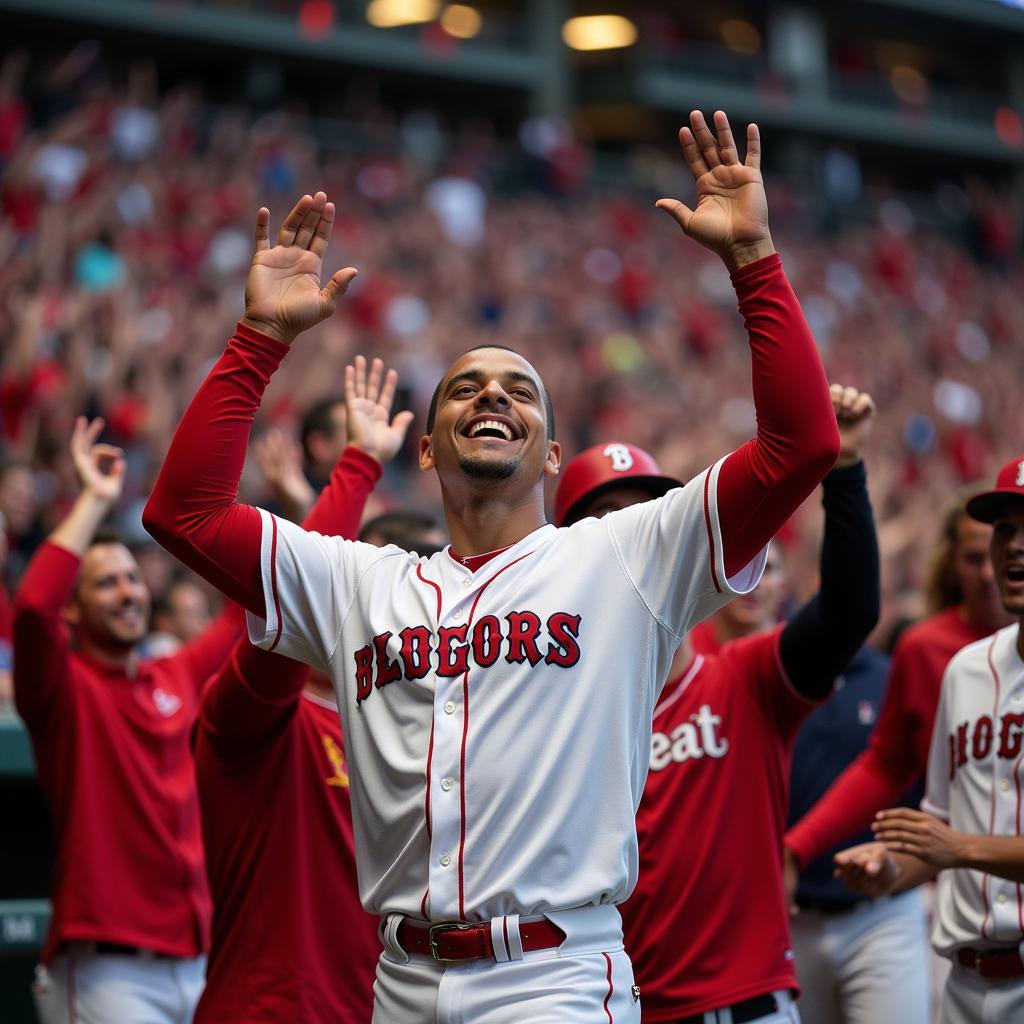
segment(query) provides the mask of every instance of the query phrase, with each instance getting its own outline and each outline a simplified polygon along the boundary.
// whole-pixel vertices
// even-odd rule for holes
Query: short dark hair
[[[553,440],[555,436],[555,418],[553,408],[547,388],[542,379],[538,376],[538,382],[540,386],[545,409],[546,425],[549,440]],[[432,433],[436,417],[437,407],[440,395],[440,390],[445,378],[443,377],[436,386],[429,405],[426,426],[426,434]],[[466,351],[463,356],[484,349],[497,349],[510,352],[525,359],[518,351],[507,346],[498,344],[486,344],[476,346]]]
[[[322,400],[313,405],[307,412],[301,421],[300,438],[303,449],[308,457],[308,439],[311,434],[319,432],[328,435],[333,434],[334,424],[332,420],[332,412],[339,405],[344,406],[344,397],[334,396]]]
[[[407,551],[414,551],[421,555],[430,555],[441,549],[437,545],[423,542],[421,538],[427,532],[440,529],[438,522],[431,514],[417,510],[400,510],[382,514],[366,522],[360,530],[358,540],[363,541],[372,536],[379,536],[385,544],[393,544]]]

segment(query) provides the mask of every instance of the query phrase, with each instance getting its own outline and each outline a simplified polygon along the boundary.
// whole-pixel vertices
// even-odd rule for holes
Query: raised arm
[[[125,463],[121,449],[96,442],[104,424],[102,418],[90,422],[79,416],[73,429],[70,450],[81,492],[68,514],[33,557],[16,592],[13,613],[14,685],[16,702],[20,713],[28,721],[38,714],[69,680],[68,659],[70,652],[67,630],[61,618],[62,610],[71,598],[80,562],[101,524],[120,497],[124,483]]]
[[[876,531],[866,485],[866,475],[861,453],[875,416],[875,407],[870,395],[834,384],[830,390],[842,444],[836,466],[823,480],[824,534],[820,559],[820,589],[792,618],[780,634],[780,657],[789,679],[800,694],[817,701],[828,695],[837,676],[842,673],[877,622],[880,608],[879,558]]]
[[[349,437],[353,440],[333,470],[330,481],[301,525],[309,531],[356,539],[365,503],[380,474],[380,464],[391,460],[401,447],[411,418],[407,413],[390,418],[396,379],[393,372],[385,374],[380,359],[373,360],[368,377],[365,358],[357,356],[354,364],[346,368],[346,407]],[[279,722],[290,714],[307,680],[308,666],[255,647],[243,638],[236,644],[231,656],[207,689],[201,711],[202,727],[212,739],[229,742],[231,750],[249,749],[274,730]]]
[[[262,617],[266,612],[260,578],[261,521],[257,509],[236,502],[251,424],[271,376],[297,335],[331,315],[356,271],[350,267],[339,271],[321,288],[320,277],[335,215],[334,205],[320,192],[302,197],[285,220],[272,247],[269,240],[269,210],[261,207],[256,220],[254,256],[247,283],[245,315],[226,349],[186,411],[143,515],[144,526],[164,547],[239,603]]]
[[[727,116],[720,110],[714,116],[717,138],[697,110],[679,134],[683,152],[695,179],[698,201],[693,211],[676,199],[660,199],[657,205],[673,217],[688,236],[718,254],[730,270],[751,345],[753,394],[757,417],[757,436],[726,458],[718,477],[718,505],[726,574],[732,576],[749,563],[813,490],[835,461],[840,447],[826,378],[814,340],[783,271],[770,236],[766,198],[760,170],[760,140],[757,125],[748,125],[746,158],[741,164]]]

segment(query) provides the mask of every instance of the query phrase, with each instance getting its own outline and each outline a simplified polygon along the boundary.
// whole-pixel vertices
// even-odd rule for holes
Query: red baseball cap
[[[997,475],[995,488],[975,495],[969,499],[966,505],[967,514],[977,520],[988,523],[994,522],[1009,499],[1016,499],[1024,502],[1024,455],[1018,455],[1003,466]]]
[[[574,457],[565,467],[555,496],[555,525],[559,527],[570,524],[579,518],[584,506],[604,492],[622,486],[638,487],[649,491],[653,497],[660,497],[673,488],[682,486],[682,481],[663,475],[654,457],[639,447],[622,443],[603,443],[588,449]]]

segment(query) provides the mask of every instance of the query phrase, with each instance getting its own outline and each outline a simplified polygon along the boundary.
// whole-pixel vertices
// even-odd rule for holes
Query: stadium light
[[[575,50],[587,51],[623,48],[633,45],[637,38],[637,29],[634,23],[621,15],[593,15],[570,18],[563,24],[562,37],[566,45]]]
[[[731,50],[746,56],[754,55],[760,51],[762,46],[762,39],[761,34],[753,24],[743,19],[728,19],[722,22],[720,29],[721,36],[724,42]]]
[[[440,8],[440,0],[371,0],[366,9],[366,19],[369,24],[378,28],[391,28],[433,21],[438,15]]]
[[[448,4],[441,15],[440,23],[443,29],[451,36],[462,39],[474,38],[480,31],[482,26],[482,19],[480,13],[473,7],[462,4]]]
[[[929,90],[928,82],[923,73],[916,68],[906,65],[897,65],[890,70],[890,86],[897,97],[906,103],[913,105],[922,105],[927,102]]]

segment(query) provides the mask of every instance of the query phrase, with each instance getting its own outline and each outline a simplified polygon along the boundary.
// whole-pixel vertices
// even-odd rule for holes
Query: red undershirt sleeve
[[[26,722],[33,723],[43,714],[48,703],[70,684],[70,645],[68,633],[59,613],[71,598],[80,558],[63,547],[47,541],[38,550],[29,564],[16,592],[13,611],[13,679],[17,709]]]
[[[232,339],[188,407],[173,438],[163,466],[143,514],[143,526],[166,549],[233,600],[261,617],[265,615],[260,562],[261,522],[257,508],[236,503],[252,423],[268,382],[289,347],[239,323]]]
[[[732,276],[751,349],[753,396],[757,419],[757,436],[727,457],[720,470],[717,488],[718,511],[726,573],[731,577],[744,568],[771,539],[832,467],[839,453],[839,437],[825,372],[814,340],[777,253],[739,269]]]

